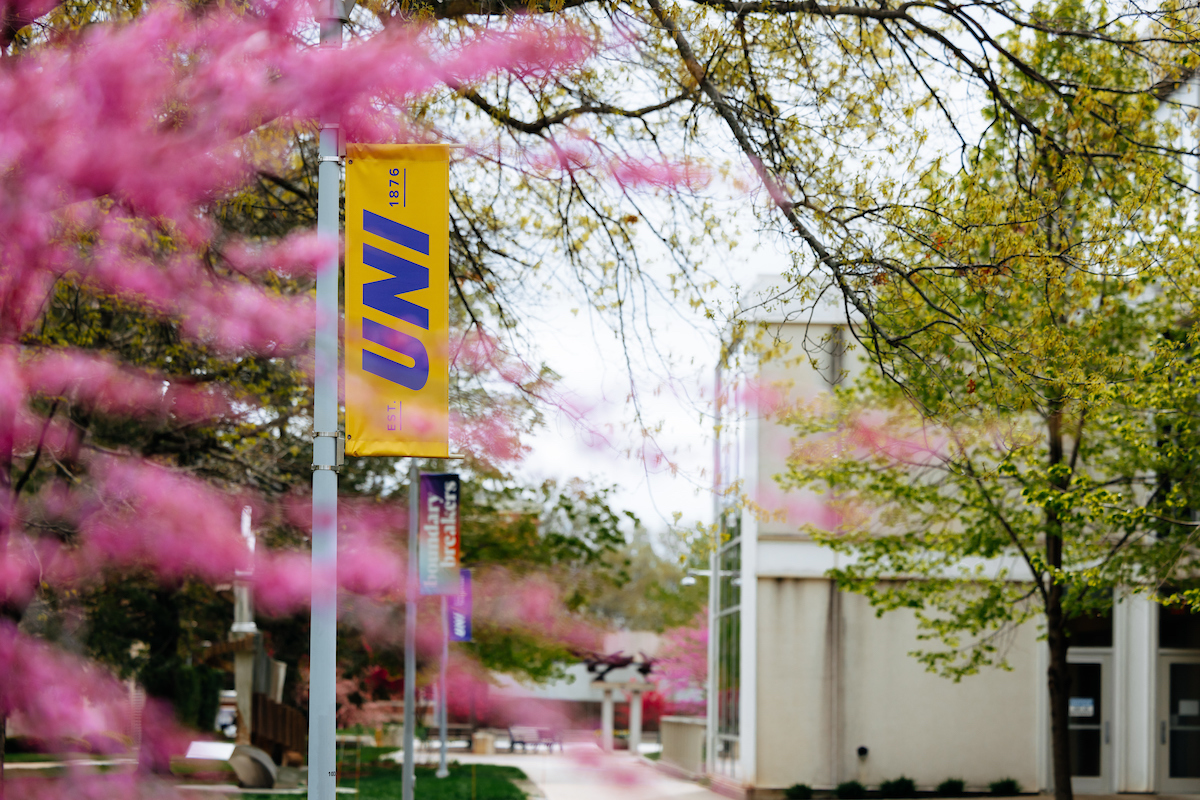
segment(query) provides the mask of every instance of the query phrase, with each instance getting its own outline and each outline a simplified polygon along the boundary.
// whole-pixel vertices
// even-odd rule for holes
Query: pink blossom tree
[[[707,609],[702,609],[688,624],[667,630],[662,636],[662,645],[658,658],[655,671],[660,692],[666,697],[672,710],[680,713],[703,714],[707,703],[708,652],[709,634]]]
[[[309,46],[310,8],[282,0],[246,3],[237,11],[159,3],[135,20],[93,25],[82,31],[47,31],[4,59],[0,75],[0,614],[0,719],[13,718],[51,745],[85,737],[94,749],[123,750],[134,733],[129,695],[112,672],[44,642],[29,612],[87,591],[112,575],[134,574],[151,586],[222,583],[252,567],[259,607],[280,614],[307,607],[309,565],[301,543],[305,505],[280,494],[288,485],[242,458],[241,440],[272,437],[296,422],[272,416],[305,396],[272,394],[270,375],[307,370],[313,321],[311,279],[326,252],[304,231],[279,238],[240,234],[217,221],[221,210],[279,152],[271,143],[325,114],[339,113],[352,140],[422,140],[430,135],[406,110],[445,83],[459,87],[498,71],[536,83],[582,64],[597,43],[573,29],[514,20],[490,33],[445,44],[420,26],[396,26],[337,53]],[[363,630],[403,594],[403,555],[396,546],[395,509],[367,504],[346,514],[338,576]],[[594,633],[565,615],[559,589],[551,582],[507,579],[497,572],[479,584],[496,624],[583,646]],[[27,785],[27,796],[137,796],[156,790],[135,777],[69,775],[62,781]],[[520,453],[504,415],[476,407],[458,425],[465,445],[500,459]],[[142,715],[142,741],[159,764],[183,741],[169,715],[151,706]],[[248,504],[263,527],[293,532],[292,547],[247,549],[239,531],[241,510]],[[624,183],[658,184],[676,173],[664,166],[615,162],[591,167]],[[54,4],[17,1],[4,5],[3,46]],[[204,460],[186,458],[197,441],[210,442]],[[499,375],[527,389],[529,375]],[[493,353],[488,366],[509,368]]]

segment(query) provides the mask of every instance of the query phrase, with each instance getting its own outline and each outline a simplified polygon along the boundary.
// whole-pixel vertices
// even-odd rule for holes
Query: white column
[[[613,689],[605,687],[603,691],[602,711],[601,722],[601,746],[604,751],[609,753],[613,752],[614,747],[613,726]]]
[[[237,694],[236,705],[238,713],[236,743],[251,745],[252,725],[252,701],[255,661],[257,648],[235,653],[235,689]],[[257,636],[258,631],[254,617],[252,591],[249,581],[252,577],[252,571],[240,571],[235,572],[234,593],[234,622],[231,628],[231,641]],[[253,533],[250,506],[245,506],[242,511],[241,530],[252,558],[255,552],[255,537]]]
[[[642,736],[642,687],[631,687],[629,691],[629,750],[632,755],[638,755]]]
[[[251,744],[252,725],[252,702],[255,649],[235,653],[235,687],[237,695],[236,706],[239,717],[237,725],[236,743],[247,745]]]
[[[1117,792],[1154,792],[1156,784],[1156,750],[1155,727],[1157,691],[1157,603],[1141,594],[1118,597],[1113,612],[1114,692],[1115,696],[1114,747]]]

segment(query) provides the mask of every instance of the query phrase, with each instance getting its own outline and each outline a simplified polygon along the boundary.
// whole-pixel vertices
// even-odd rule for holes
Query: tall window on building
[[[736,513],[729,512],[721,520],[721,541],[718,546],[719,582],[717,618],[717,717],[716,768],[718,773],[733,778],[739,777],[738,748],[740,711],[740,656],[741,540],[740,519]]]

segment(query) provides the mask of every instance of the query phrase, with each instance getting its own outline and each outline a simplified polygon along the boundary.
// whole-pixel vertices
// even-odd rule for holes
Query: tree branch
[[[48,429],[56,413],[60,401],[56,399],[52,404],[42,428],[36,448],[26,468],[14,486],[13,491],[14,497],[19,496],[35,469],[40,459]]]
[[[465,88],[459,83],[450,81],[449,85],[468,101],[482,110],[495,120],[506,126],[527,134],[538,134],[555,125],[561,124],[572,118],[587,114],[613,115],[636,119],[669,107],[690,97],[692,92],[683,92],[662,102],[638,109],[630,110],[603,103],[585,103],[572,109],[565,109],[554,114],[541,117],[531,122],[518,119],[493,105],[473,90]]]

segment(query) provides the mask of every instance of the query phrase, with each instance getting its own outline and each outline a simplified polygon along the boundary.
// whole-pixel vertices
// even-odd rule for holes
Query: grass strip
[[[526,795],[512,781],[526,779],[525,773],[515,767],[491,765],[451,764],[447,778],[437,779],[434,768],[417,767],[414,800],[525,800]],[[358,781],[359,800],[402,800],[402,769],[381,766],[366,772]],[[355,781],[351,779],[338,782],[343,786],[355,787]]]

